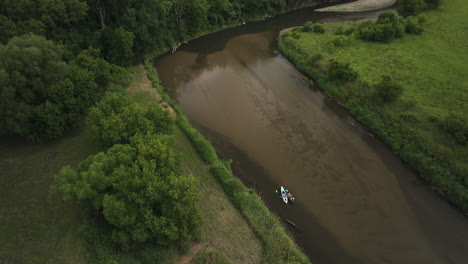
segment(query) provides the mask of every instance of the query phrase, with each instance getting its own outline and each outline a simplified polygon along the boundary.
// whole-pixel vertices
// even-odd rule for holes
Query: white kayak
[[[283,200],[287,205],[288,201],[287,193],[284,187],[282,185],[280,189],[281,193],[281,196]]]

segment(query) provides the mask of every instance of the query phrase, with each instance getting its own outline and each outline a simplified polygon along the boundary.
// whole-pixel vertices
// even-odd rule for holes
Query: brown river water
[[[328,23],[377,17],[378,12],[346,14],[318,13],[309,8],[282,15],[265,21],[253,23],[205,36],[182,46],[173,54],[157,58],[155,62],[164,86],[182,109],[194,126],[213,142],[220,156],[233,160],[233,171],[247,186],[255,188],[269,208],[283,220],[288,219],[296,224],[297,229],[285,223],[299,245],[314,263],[455,263],[468,264],[468,219],[435,193],[425,184],[380,141],[368,133],[347,111],[303,80],[303,76],[283,55],[274,55],[276,39],[280,30],[303,23],[308,20]],[[296,196],[296,205],[285,205],[273,190],[282,184]]]

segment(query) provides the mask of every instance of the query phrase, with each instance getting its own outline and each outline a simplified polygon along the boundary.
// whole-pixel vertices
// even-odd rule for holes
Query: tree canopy
[[[180,164],[173,150],[174,139],[170,136],[164,135],[144,135],[138,134],[131,139],[129,144],[116,144],[105,152],[94,155],[81,162],[76,170],[68,166],[64,167],[56,177],[55,190],[63,193],[66,199],[82,200],[89,208],[98,212],[112,228],[112,240],[126,251],[146,241],[151,240],[161,245],[167,245],[175,243],[184,246],[199,235],[200,218],[196,203],[198,196],[195,189],[197,182],[196,178],[190,175],[186,176],[181,175]]]
[[[83,51],[79,56],[79,60],[68,62],[63,59],[63,48],[46,39],[42,36],[29,34],[10,39],[7,45],[0,45],[0,117],[0,134],[53,138],[60,136],[67,129],[75,125],[103,91],[105,87],[97,85],[96,81],[105,86],[112,71],[110,64],[92,55],[91,51]],[[96,63],[100,66],[92,66]]]
[[[132,99],[116,93],[107,93],[105,97],[93,107],[91,109],[87,119],[87,123],[91,129],[93,136],[104,145],[109,146],[119,143],[128,143],[131,137],[137,133],[146,134],[171,134],[173,126],[173,122],[167,110],[155,104],[147,107],[143,107]]]

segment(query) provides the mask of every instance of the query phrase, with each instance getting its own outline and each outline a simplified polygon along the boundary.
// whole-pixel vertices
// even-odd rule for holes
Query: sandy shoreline
[[[356,1],[351,3],[343,4],[338,5],[324,8],[321,8],[314,11],[325,12],[354,12],[369,11],[383,8],[388,7],[396,3],[398,1],[396,0],[358,0]]]

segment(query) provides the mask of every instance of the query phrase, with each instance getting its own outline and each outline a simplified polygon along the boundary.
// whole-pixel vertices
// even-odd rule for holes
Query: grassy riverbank
[[[151,59],[149,57],[145,62],[145,66],[149,73],[148,75],[152,81],[154,86],[159,92],[164,100],[175,110],[176,116],[176,123],[186,136],[193,146],[202,160],[207,164],[211,173],[224,190],[225,194],[229,197],[232,203],[245,218],[261,242],[262,246],[262,254],[261,263],[310,263],[307,257],[302,253],[288,234],[283,226],[277,217],[273,215],[263,203],[258,195],[246,188],[240,180],[234,177],[223,161],[219,160],[214,149],[211,145],[201,134],[191,127],[183,113],[164,91],[160,84],[156,71],[151,63]],[[206,254],[202,254],[202,258],[197,258],[197,264],[199,259],[203,259]]]
[[[357,12],[370,11],[388,7],[395,4],[397,0],[358,0],[353,2],[349,3],[332,6],[318,9],[315,11],[324,12]]]
[[[345,36],[343,43],[333,44],[335,32],[355,27],[357,23],[330,24],[325,26],[325,34],[320,34],[297,31],[283,34],[279,39],[279,47],[288,58],[300,69],[314,78],[325,92],[343,102],[352,113],[391,146],[393,150],[443,194],[465,211],[468,211],[468,146],[460,143],[442,127],[452,114],[468,118],[468,86],[466,72],[468,72],[468,34],[465,15],[468,9],[462,0],[453,1],[443,1],[438,9],[426,12],[427,20],[424,33],[417,35],[407,34],[389,44],[362,41],[350,36]],[[403,95],[394,102],[380,104],[370,103],[364,98],[372,93],[373,87],[380,82],[382,75],[390,75],[403,86]],[[332,60],[348,63],[358,72],[358,80],[351,82],[339,82],[329,79],[327,74],[328,64]]]
[[[0,185],[0,198],[2,206],[0,208],[0,263],[83,263],[85,258],[84,250],[80,241],[79,229],[80,221],[78,209],[63,201],[60,195],[49,196],[49,188],[54,176],[65,164],[76,165],[84,158],[101,150],[85,130],[76,130],[59,140],[41,144],[33,144],[20,139],[3,138],[0,142],[0,168],[2,175]]]
[[[206,165],[200,157],[189,140],[179,127],[176,127],[175,135],[176,137],[176,152],[181,158],[183,170],[184,174],[193,174],[199,181],[198,191],[201,198],[198,203],[202,218],[202,227],[203,233],[201,241],[194,244],[188,254],[175,256],[174,261],[177,263],[188,263],[195,256],[204,252],[215,252],[219,259],[223,259],[229,263],[260,263],[262,255],[262,247],[259,241],[247,222],[241,215],[231,202],[221,187],[209,171],[209,166]],[[134,68],[134,79],[127,91],[127,95],[131,96],[144,105],[153,104],[159,102],[161,97],[148,78],[146,69],[140,65]]]

